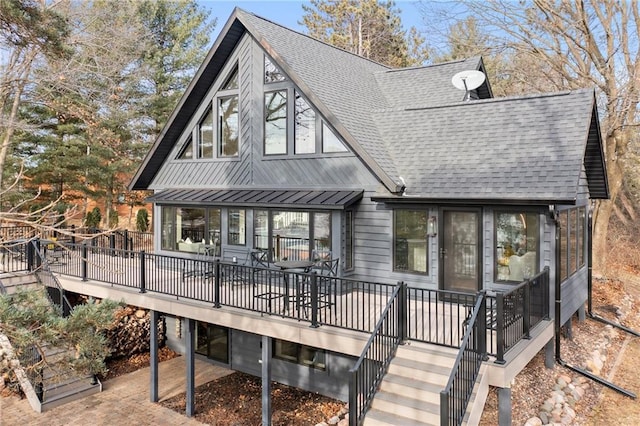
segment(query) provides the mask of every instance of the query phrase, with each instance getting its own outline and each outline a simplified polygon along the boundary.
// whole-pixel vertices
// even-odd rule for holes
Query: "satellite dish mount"
[[[465,92],[464,100],[466,101],[470,100],[470,92],[483,84],[486,78],[484,73],[480,71],[476,70],[467,70],[456,73],[452,78],[451,82],[457,89],[466,91]]]

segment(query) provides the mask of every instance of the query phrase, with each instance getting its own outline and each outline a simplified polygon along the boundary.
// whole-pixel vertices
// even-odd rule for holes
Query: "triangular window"
[[[193,145],[192,138],[190,137],[181,150],[177,157],[177,159],[182,160],[188,160],[193,159]]]
[[[322,149],[323,153],[347,152],[348,150],[342,142],[328,126],[323,122],[322,129]]]
[[[236,66],[231,73],[222,87],[221,90],[227,90],[238,89],[238,67]]]
[[[278,82],[286,80],[285,75],[281,72],[279,68],[271,62],[267,56],[265,56],[264,67],[264,83],[271,83]]]

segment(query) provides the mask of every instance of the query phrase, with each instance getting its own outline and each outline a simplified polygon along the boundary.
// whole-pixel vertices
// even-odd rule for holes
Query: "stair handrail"
[[[34,274],[37,278],[38,282],[46,287],[52,287],[56,289],[60,296],[60,302],[59,307],[63,315],[66,316],[71,312],[72,308],[70,303],[65,294],[62,286],[57,278],[51,270],[47,259],[36,240],[34,240],[29,243],[33,245],[35,255],[37,255],[39,267],[34,270]],[[47,296],[52,304],[57,305],[51,298],[51,297],[47,291]],[[42,278],[47,278],[47,283],[46,281]]]
[[[397,349],[404,337],[406,294],[406,284],[399,281],[386,305],[359,358],[349,372],[350,379],[349,388],[349,426],[361,425],[364,420],[364,416],[369,408],[391,361],[395,355]]]
[[[473,309],[466,321],[466,330],[461,345],[446,386],[440,393],[440,421],[441,426],[461,425],[477,379],[483,361],[487,359],[486,342],[486,294],[484,290],[478,293]]]

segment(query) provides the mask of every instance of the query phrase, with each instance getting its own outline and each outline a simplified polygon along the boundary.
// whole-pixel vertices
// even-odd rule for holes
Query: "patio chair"
[[[182,283],[184,283],[187,278],[199,277],[207,280],[215,276],[215,267],[214,263],[215,257],[215,246],[206,245],[199,248],[197,253],[194,259],[183,259],[181,266]]]
[[[284,275],[279,269],[275,269],[271,261],[273,258],[273,250],[271,258],[267,249],[258,249],[250,252],[251,264],[254,268],[252,275],[252,281],[255,289],[259,284],[263,283],[267,285],[267,291],[262,292],[254,295],[254,298],[260,300],[266,300],[269,309],[271,311],[272,301],[285,296],[280,291],[276,291],[274,288],[280,289],[280,279]]]

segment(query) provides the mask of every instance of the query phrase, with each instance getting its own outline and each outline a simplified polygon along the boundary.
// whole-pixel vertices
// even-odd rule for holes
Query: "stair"
[[[62,377],[45,364],[41,372],[42,384],[42,394],[39,407],[32,407],[39,412],[43,412],[64,404],[102,391],[102,384],[92,376]],[[14,294],[20,290],[39,289],[41,285],[33,273],[13,273],[0,275],[0,281],[7,294]],[[68,356],[69,352],[64,349],[43,345],[42,349],[49,364],[55,364]]]
[[[368,412],[364,421],[365,426],[405,425],[410,426],[440,425],[440,393],[445,387],[458,353],[456,349],[414,342],[398,347],[396,356],[392,361]],[[464,424],[477,424],[483,409],[488,391],[487,375],[483,374],[487,366],[483,365],[465,416]]]

